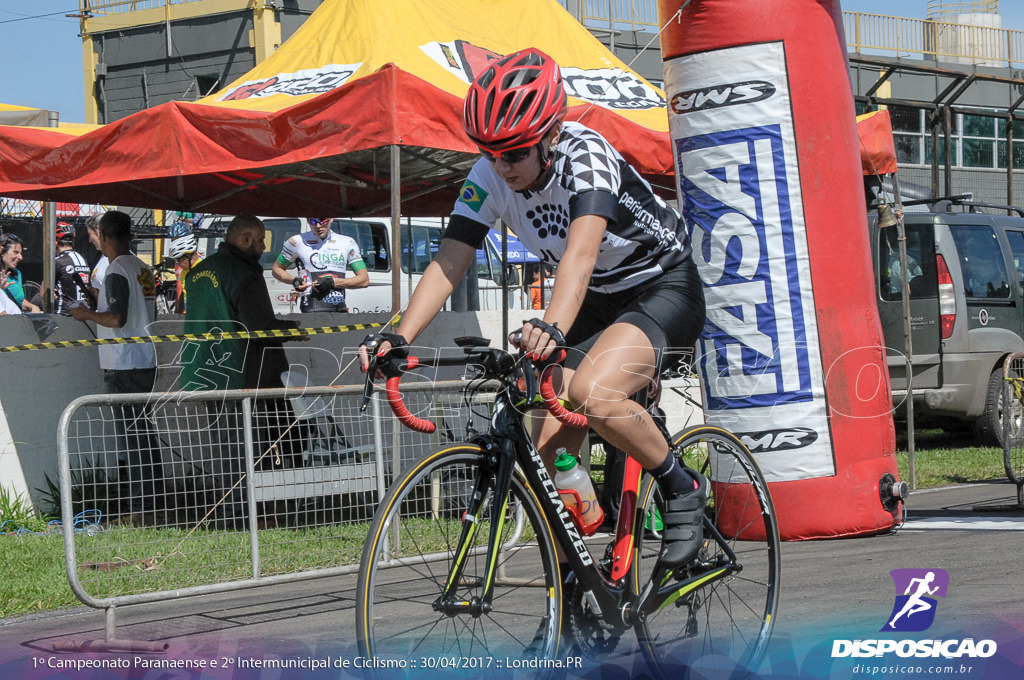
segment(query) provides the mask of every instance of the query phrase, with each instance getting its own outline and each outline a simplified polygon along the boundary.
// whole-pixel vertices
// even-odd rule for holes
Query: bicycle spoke
[[[559,590],[556,557],[547,524],[536,504],[536,500],[520,478],[515,477],[499,541],[504,548],[498,553],[495,581],[488,608],[482,603],[493,509],[490,497],[486,498],[475,520],[475,532],[462,557],[461,576],[453,586],[446,612],[433,610],[455,566],[463,524],[462,518],[483,457],[478,446],[460,444],[433,454],[395,483],[381,507],[385,515],[374,519],[360,577],[357,627],[363,652],[381,658],[408,658],[410,654],[520,655],[541,631],[545,635],[541,651],[555,649],[545,625],[557,612]],[[392,526],[399,526],[398,540],[388,548],[392,563],[380,564],[386,538],[395,536]]]
[[[638,638],[655,676],[663,680],[674,677],[684,668],[700,667],[702,657],[723,655],[736,661],[740,669],[756,669],[771,632],[773,615],[778,600],[779,544],[773,509],[760,506],[766,497],[764,481],[742,443],[729,433],[714,427],[700,426],[686,431],[674,439],[674,449],[687,464],[712,479],[712,493],[708,500],[707,514],[725,541],[721,546],[713,536],[705,536],[705,544],[694,566],[683,568],[679,574],[697,578],[706,567],[712,572],[731,553],[742,570],[714,578],[665,607],[651,612],[637,627]],[[639,541],[634,572],[635,585],[639,590],[649,577],[660,550],[660,538],[646,533]],[[643,512],[649,512],[661,502],[656,485],[648,479],[641,493]]]

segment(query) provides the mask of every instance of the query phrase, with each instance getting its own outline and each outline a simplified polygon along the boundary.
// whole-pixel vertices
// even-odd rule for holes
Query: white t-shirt
[[[91,275],[91,283],[92,287],[97,289],[101,288],[106,270],[109,264],[108,258],[104,255],[100,259],[92,270]]]
[[[0,290],[0,315],[9,314],[21,314],[22,310],[7,294]]]
[[[100,290],[97,311],[101,313],[118,309],[126,309],[126,322],[122,328],[97,327],[97,338],[103,339],[136,337],[149,335],[149,326],[155,321],[155,279],[152,270],[134,255],[126,254],[118,257],[108,264]],[[100,365],[103,370],[122,370],[146,368],[156,368],[155,350],[151,342],[140,343],[105,345],[99,347]],[[121,296],[127,291],[127,307]]]

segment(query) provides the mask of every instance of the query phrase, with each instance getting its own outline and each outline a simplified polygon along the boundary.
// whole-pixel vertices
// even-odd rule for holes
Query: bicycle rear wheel
[[[723,537],[719,539],[705,526],[705,543],[694,565],[676,570],[679,581],[702,570],[711,573],[710,565],[727,563],[730,550],[741,568],[723,577],[715,578],[645,616],[635,627],[640,645],[656,678],[677,678],[685,668],[701,668],[702,659],[721,671],[724,658],[736,664],[734,671],[741,677],[746,672],[755,673],[764,655],[772,631],[780,590],[780,546],[777,522],[766,483],[750,452],[735,435],[714,426],[699,425],[685,430],[672,438],[673,452],[684,464],[713,480],[706,508],[707,518]],[[638,535],[634,564],[634,586],[640,589],[647,582],[661,549],[660,518],[661,493],[651,477],[645,476],[638,501],[645,527]]]
[[[490,503],[493,493],[489,489],[477,517],[475,536],[463,550],[458,546],[464,515],[477,487],[485,454],[479,446],[461,443],[433,452],[396,480],[375,514],[363,553],[357,590],[357,637],[360,650],[367,658],[409,661],[476,657],[519,658],[525,653],[542,659],[556,654],[559,635],[561,592],[557,558],[551,531],[536,498],[517,471],[513,476],[508,506],[502,517],[497,574],[489,611],[486,606],[455,612],[438,611],[435,604],[449,579],[454,562],[461,559],[463,568],[456,590],[457,602],[477,604],[482,593],[492,518]]]

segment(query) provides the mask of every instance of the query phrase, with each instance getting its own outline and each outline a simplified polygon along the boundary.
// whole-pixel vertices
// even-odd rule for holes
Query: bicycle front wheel
[[[677,570],[675,577],[679,581],[706,572],[709,581],[644,616],[635,626],[639,642],[656,678],[678,678],[684,668],[701,668],[703,659],[720,670],[724,658],[733,661],[738,675],[757,672],[773,628],[780,590],[780,542],[776,517],[765,480],[748,449],[735,435],[714,426],[700,425],[686,429],[672,439],[673,453],[682,463],[708,477],[712,483],[706,509],[705,542],[693,566]],[[661,497],[656,483],[646,475],[638,504],[645,529],[638,536],[634,565],[634,585],[640,589],[646,582],[661,551]],[[735,565],[726,576],[716,576],[719,565]]]
[[[508,503],[500,517],[492,516],[493,485],[489,485],[475,516],[468,512],[486,468],[483,449],[473,444],[458,444],[433,452],[396,480],[376,512],[363,553],[357,590],[357,637],[361,653],[368,658],[412,662],[441,659],[481,657],[551,657],[556,653],[559,636],[561,596],[557,557],[551,532],[537,499],[517,470],[513,475]],[[490,529],[498,521],[500,532],[496,577],[490,601],[483,600]],[[447,608],[438,601],[457,564],[461,569]],[[463,546],[460,537],[470,522],[475,530]]]

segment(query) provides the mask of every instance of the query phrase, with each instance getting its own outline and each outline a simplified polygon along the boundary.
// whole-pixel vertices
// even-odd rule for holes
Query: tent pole
[[[393,252],[392,257],[392,302],[391,311],[392,317],[401,312],[401,270],[402,254],[401,231],[401,201],[400,146],[391,144],[390,151],[391,205],[391,220]]]
[[[47,313],[52,312],[54,307],[53,293],[55,284],[55,262],[56,252],[55,233],[57,221],[56,212],[56,202],[43,202],[42,207],[42,220],[43,232],[42,236],[43,258],[43,280],[40,292],[42,300],[42,310]],[[57,128],[59,124],[59,113],[55,111],[48,111],[48,127]]]
[[[508,232],[508,225],[502,219],[501,224],[502,241],[501,264],[501,272],[502,284],[501,288],[502,300],[501,306],[502,312],[502,349],[508,351],[508,337],[510,332],[509,325],[509,289],[507,276],[509,268],[508,265],[508,244],[507,240]]]
[[[906,386],[907,390],[906,403],[908,466],[909,485],[911,490],[916,489],[915,433],[913,392],[913,374],[912,315],[910,303],[908,260],[906,245],[906,234],[902,202],[897,176],[893,172],[892,177],[893,192],[897,222],[898,253],[901,275],[901,292],[904,328],[904,349],[906,360]]]

